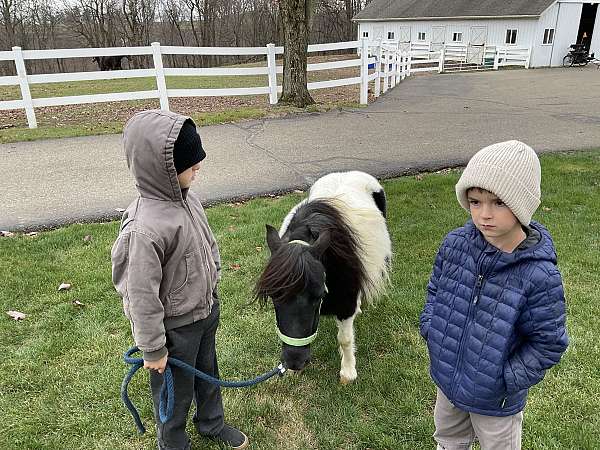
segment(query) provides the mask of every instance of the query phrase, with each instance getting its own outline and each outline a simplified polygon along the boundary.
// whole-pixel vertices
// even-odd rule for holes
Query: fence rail
[[[270,104],[276,104],[282,88],[277,82],[277,75],[283,73],[283,67],[276,65],[276,55],[284,54],[284,48],[269,44],[264,47],[198,47],[162,46],[156,42],[149,46],[138,47],[34,50],[23,50],[19,47],[13,47],[12,51],[0,51],[0,60],[14,61],[17,75],[0,77],[0,86],[20,86],[22,99],[18,100],[0,101],[0,110],[17,109],[25,109],[29,127],[36,128],[37,124],[34,110],[39,107],[147,99],[159,99],[161,108],[169,110],[169,98],[205,96],[223,96],[268,95]],[[124,55],[151,55],[155,67],[148,69],[134,69],[110,71],[100,71],[27,75],[25,61],[34,59],[89,58],[103,56],[121,56]],[[308,53],[355,49],[364,57],[331,62],[308,64],[308,71],[317,71],[356,67],[360,67],[360,76],[307,83],[310,90],[360,84],[360,103],[367,104],[368,74],[368,63],[374,63],[374,58],[369,58],[366,40],[308,45]],[[31,98],[30,86],[35,84],[80,81],[110,80],[143,77],[155,77],[157,89],[142,91],[41,98]],[[267,65],[255,67],[176,68],[163,68],[163,55],[265,55]],[[165,76],[251,76],[253,75],[265,75],[268,82],[266,86],[227,88],[187,89],[168,89],[166,83]]]
[[[162,46],[157,41],[148,46],[138,47],[34,50],[23,50],[19,47],[13,47],[12,51],[0,51],[0,60],[14,60],[17,76],[0,76],[0,86],[20,86],[21,95],[19,100],[0,101],[0,110],[25,109],[29,127],[36,128],[35,108],[52,106],[148,99],[159,99],[161,108],[169,110],[169,99],[178,97],[268,95],[270,104],[276,104],[282,88],[277,82],[277,76],[283,73],[283,67],[276,64],[276,56],[284,53],[284,48],[269,44],[264,47],[198,47]],[[337,61],[307,64],[308,72],[359,67],[359,76],[311,82],[307,85],[310,90],[323,89],[341,86],[360,85],[359,102],[367,105],[369,83],[374,81],[374,95],[378,96],[414,73],[429,72],[438,72],[467,69],[482,70],[514,65],[529,66],[531,52],[529,48],[453,45],[441,45],[429,43],[404,43],[396,41],[371,41],[363,39],[357,41],[309,45],[308,53],[342,50],[356,50],[359,56]],[[151,55],[154,67],[149,69],[139,69],[43,74],[29,75],[26,70],[25,61],[38,59],[79,58],[124,55]],[[35,84],[82,81],[109,80],[142,77],[152,77],[156,79],[156,90],[41,98],[31,98],[30,86]],[[163,55],[265,55],[266,65],[254,67],[163,68]],[[256,75],[267,76],[268,85],[251,87],[191,89],[171,89],[166,86],[165,76],[251,76]]]
[[[496,70],[504,66],[521,66],[529,69],[531,49],[525,48],[490,46],[485,45],[475,46],[459,44],[406,43],[396,41],[380,40],[369,42],[369,52],[377,61],[371,65],[375,73],[367,79],[375,80],[374,95],[377,97],[412,74],[423,72],[448,72],[457,71]]]

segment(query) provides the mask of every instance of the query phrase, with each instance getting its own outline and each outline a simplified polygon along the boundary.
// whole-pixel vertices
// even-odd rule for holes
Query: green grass
[[[359,108],[364,106],[359,104],[350,102],[341,102],[336,104],[310,105],[304,108],[298,108],[284,105],[274,108],[267,105],[263,107],[250,107],[230,108],[225,110],[191,114],[197,125],[202,126],[237,122],[245,120],[256,120],[269,117],[277,117],[294,114],[317,112],[325,112],[333,108]],[[70,124],[62,126],[39,126],[35,130],[24,127],[4,129],[0,135],[0,144],[40,140],[41,139],[49,139],[122,133],[124,122],[120,121],[103,121],[101,122],[91,122],[76,124]]]
[[[39,84],[30,84],[31,98],[39,98],[84,95],[152,90],[156,90],[156,77],[143,77],[141,78],[133,78],[109,80],[95,80]],[[172,89],[229,88],[268,86],[268,79],[266,75],[258,75],[256,76],[170,76],[166,77],[167,88]],[[0,88],[0,96],[5,100],[17,100],[22,98],[19,86],[6,86]]]
[[[110,280],[110,249],[119,227],[116,223],[72,226],[29,237],[0,238],[2,285],[0,292],[1,311],[18,310],[28,315],[17,323],[2,312],[0,319],[0,348],[3,357],[0,374],[0,431],[3,449],[155,449],[146,373],[139,373],[131,387],[131,394],[150,432],[140,437],[119,396],[119,386],[126,369],[120,355],[132,344],[129,326]],[[301,375],[272,380],[252,389],[223,391],[227,420],[243,428],[249,435],[254,449],[432,449],[432,411],[436,391],[429,377],[427,351],[418,333],[418,319],[434,255],[445,233],[467,220],[456,201],[453,189],[459,173],[452,171],[440,174],[425,174],[421,180],[411,176],[385,182],[389,203],[389,224],[395,252],[390,292],[357,318],[357,382],[346,387],[338,384],[339,359],[335,341],[336,330],[332,318],[322,319],[320,333],[313,346],[313,362]],[[548,226],[554,237],[566,291],[571,344],[560,365],[550,371],[542,383],[532,389],[525,413],[523,449],[598,449],[600,381],[600,319],[597,308],[600,209],[600,152],[543,156],[543,204],[535,218]],[[268,256],[264,240],[264,223],[279,224],[288,210],[303,196],[297,194],[273,199],[257,199],[242,205],[223,205],[208,209],[208,216],[221,248],[224,270],[221,286],[222,316],[218,336],[218,353],[223,378],[248,378],[271,368],[278,360],[279,344],[275,334],[273,311],[248,304],[255,281]],[[194,448],[217,448],[193,434]],[[69,292],[57,292],[60,282],[73,283]],[[74,298],[86,304],[82,308],[71,305]],[[91,244],[82,242],[85,235],[94,236]]]
[[[135,111],[160,107],[157,99],[88,104],[36,109],[38,128],[29,130],[23,109],[16,112],[0,112],[0,144],[6,143],[44,139],[121,133],[125,122]],[[338,107],[359,107],[358,103],[353,100],[358,94],[349,93],[343,98],[338,96],[319,100],[319,90],[314,94],[319,105],[301,109],[279,105],[275,107],[270,106],[266,95],[243,97],[243,100],[227,97],[170,99],[170,109],[195,117],[200,125],[208,125],[277,116],[301,112],[322,111]],[[30,85],[32,98],[64,97],[70,96],[155,90],[157,80],[153,77],[36,84]],[[168,89],[212,89],[268,86],[268,79],[266,75],[250,76],[170,76],[165,78]],[[309,73],[309,81],[315,81],[356,76],[357,68],[313,72]],[[22,98],[19,86],[0,86],[0,100],[17,100]],[[265,64],[251,63],[235,65],[237,67],[248,67]],[[348,59],[348,55],[344,56],[330,56],[329,59]],[[320,57],[314,60],[322,61]]]
[[[0,144],[13,142],[32,141],[43,139],[62,138],[84,136],[122,133],[124,122],[120,121],[109,121],[105,122],[72,124],[61,126],[40,126],[36,129],[22,128],[10,128],[2,131],[0,138]],[[267,116],[273,113],[272,109],[267,105],[264,107],[244,107],[212,112],[191,114],[198,126],[210,125],[222,123],[235,122],[252,119],[259,119]],[[284,113],[288,110],[282,107],[280,113]]]

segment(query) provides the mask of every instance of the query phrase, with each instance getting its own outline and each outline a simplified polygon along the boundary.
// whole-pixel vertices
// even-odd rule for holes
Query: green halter
[[[276,326],[277,330],[277,334],[282,342],[291,346],[299,347],[308,345],[312,343],[316,338],[318,331],[317,329],[313,334],[303,338],[296,338],[290,337],[282,333],[280,329]],[[300,240],[294,240],[287,242],[290,244],[299,244],[305,246],[310,246],[310,244],[304,241]],[[322,298],[319,307],[319,315],[322,303]],[[325,284],[325,292],[328,293],[327,287]]]

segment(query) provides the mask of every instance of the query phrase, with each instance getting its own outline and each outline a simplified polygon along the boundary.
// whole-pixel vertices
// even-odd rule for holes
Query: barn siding
[[[374,40],[381,38],[386,40],[389,32],[394,32],[394,38],[398,39],[402,36],[408,36],[410,41],[414,43],[423,42],[418,40],[418,34],[423,31],[426,35],[424,43],[430,43],[432,35],[432,27],[437,26],[445,26],[445,43],[452,43],[453,32],[463,32],[463,44],[468,44],[470,40],[472,27],[487,27],[487,44],[505,46],[506,29],[518,29],[516,47],[532,47],[531,63],[532,67],[560,66],[571,45],[576,39],[583,3],[594,3],[590,0],[560,0],[541,14],[540,18],[485,19],[457,20],[448,19],[438,20],[404,20],[371,22],[367,21],[358,21],[360,38],[365,30],[369,33],[369,39]],[[596,18],[596,22],[591,44],[591,50],[600,56],[600,13]],[[543,45],[544,33],[546,29],[555,29],[554,43],[549,45]]]

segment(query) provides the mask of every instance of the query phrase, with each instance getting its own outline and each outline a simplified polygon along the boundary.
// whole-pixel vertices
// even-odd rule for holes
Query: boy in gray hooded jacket
[[[158,419],[159,395],[168,356],[175,357],[214,377],[219,377],[215,346],[215,337],[219,319],[217,284],[220,274],[220,258],[218,248],[200,201],[189,188],[202,161],[206,156],[194,123],[189,117],[160,110],[150,110],[135,114],[125,125],[123,139],[128,166],[134,176],[139,194],[123,214],[119,235],[112,249],[112,280],[123,300],[124,312],[130,321],[135,344],[143,351],[144,367],[150,370],[150,379],[157,425],[158,447],[163,450],[190,449],[190,440],[185,430],[188,412],[193,398],[197,407],[192,421],[200,434],[220,441],[235,449],[246,448],[248,440],[244,433],[224,423],[220,388],[198,379],[176,367],[172,367],[176,399],[173,417],[163,425]]]

